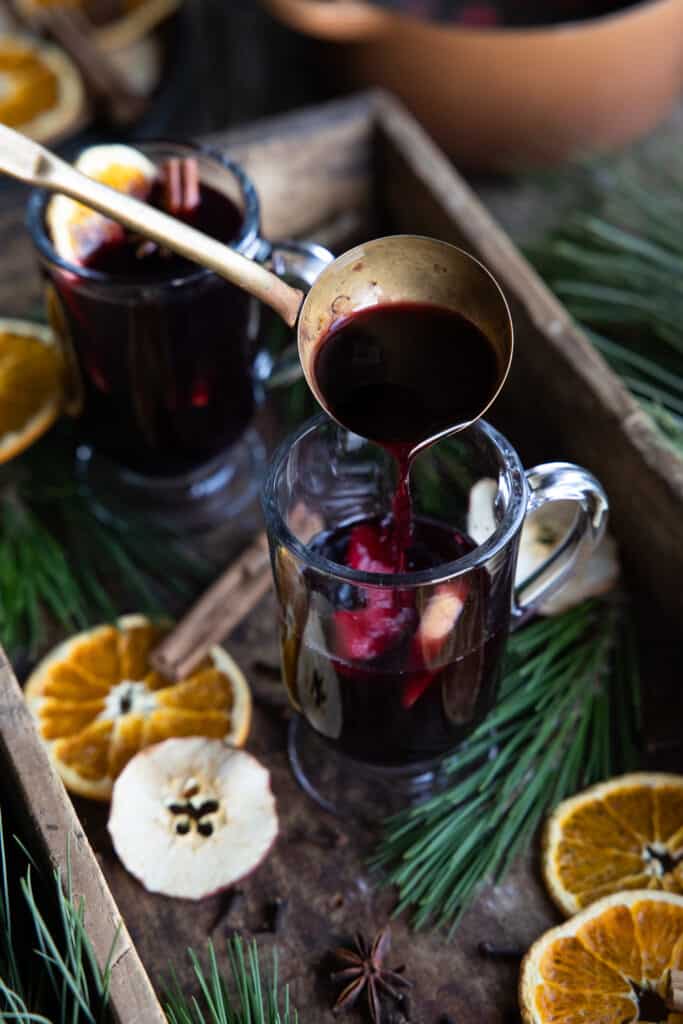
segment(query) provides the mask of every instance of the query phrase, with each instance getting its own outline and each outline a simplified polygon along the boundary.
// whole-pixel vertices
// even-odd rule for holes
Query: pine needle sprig
[[[290,1001],[289,989],[286,985],[282,991],[278,980],[277,955],[273,956],[272,976],[269,981],[265,980],[262,972],[257,944],[254,940],[247,946],[238,934],[228,941],[228,956],[231,984],[226,974],[221,972],[214,945],[210,940],[207,945],[208,973],[193,950],[188,951],[202,999],[202,1005],[196,996],[188,996],[181,990],[176,973],[172,971],[170,981],[166,989],[166,1012],[170,1024],[297,1024],[298,1016]]]
[[[451,934],[485,882],[499,882],[519,855],[528,848],[547,811],[566,796],[591,783],[638,765],[639,679],[637,661],[623,608],[612,600],[590,600],[557,617],[538,620],[511,637],[499,699],[493,711],[468,741],[443,763],[444,788],[427,801],[387,820],[379,847],[370,863],[382,871],[384,884],[398,887],[397,914],[410,908],[414,928],[449,925]]]
[[[592,342],[652,417],[665,438],[683,454],[683,219],[683,167],[672,158],[669,173],[663,174],[660,161],[655,168],[643,160],[637,170],[630,163],[600,164],[592,169],[593,191],[585,211],[575,212],[539,242],[526,250],[530,259],[576,320],[585,327]]]
[[[106,964],[100,967],[88,935],[84,900],[76,898],[73,890],[71,862],[68,847],[65,869],[44,877],[27,848],[18,840],[8,849],[3,814],[0,808],[0,1020],[29,1024],[106,1024],[111,1020],[110,999],[111,965],[118,938],[115,931]],[[167,995],[169,1024],[297,1024],[298,1016],[290,1001],[289,988],[279,983],[275,954],[269,979],[262,973],[257,943],[245,944],[237,935],[228,943],[228,959],[231,984],[221,971],[213,944],[208,943],[208,972],[193,951],[189,953],[204,1006],[196,996],[184,994],[174,972]]]
[[[113,936],[110,958],[101,969],[87,933],[83,900],[76,901],[73,893],[71,863],[68,854],[64,875],[55,870],[49,883],[38,875],[35,863],[21,843],[17,842],[14,861],[22,853],[26,859],[21,871],[8,855],[3,816],[0,812],[0,1019],[17,1021],[21,1024],[96,1024],[110,1020],[109,1009],[110,964],[117,937]],[[39,886],[34,885],[38,876]]]
[[[0,482],[0,642],[12,657],[23,651],[31,660],[47,641],[46,619],[52,618],[66,633],[115,618],[123,611],[134,610],[156,617],[187,604],[208,584],[216,569],[199,555],[187,549],[178,536],[149,529],[149,525],[132,517],[126,522],[115,520],[104,522],[74,479],[72,463],[67,456],[68,447],[58,438],[48,438],[5,468]]]

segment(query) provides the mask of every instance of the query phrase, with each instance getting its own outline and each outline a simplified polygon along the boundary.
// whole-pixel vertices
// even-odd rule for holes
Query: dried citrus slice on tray
[[[80,633],[61,644],[39,664],[27,682],[25,696],[55,767],[69,790],[80,795],[105,800],[110,797],[114,781],[128,762],[140,749],[173,737],[198,736],[222,740],[239,747],[246,741],[251,719],[251,694],[241,670],[223,648],[216,647],[194,673],[177,683],[170,683],[150,667],[147,656],[166,630],[139,615],[123,616],[116,625],[105,625]]]
[[[670,970],[683,968],[683,897],[669,893],[641,891],[619,893],[603,898],[559,927],[550,930],[532,946],[522,965],[519,995],[524,1024],[628,1024],[643,1021],[683,1024],[683,1014],[669,1012],[664,999]]]
[[[65,383],[66,369],[63,353],[50,328],[23,320],[0,319],[0,463],[8,460],[21,452],[47,431],[60,414],[65,398]]]
[[[85,92],[80,74],[69,58],[59,49],[27,36],[0,31],[0,122],[21,131],[40,142],[53,142],[77,130],[83,122],[86,109]]]
[[[100,246],[122,240],[124,236],[124,227],[75,200],[63,195],[56,195],[49,202],[46,214],[47,226],[54,246],[58,254],[72,263],[81,264]],[[90,147],[82,151],[74,165],[76,169],[91,178],[121,192],[143,199],[147,197],[157,176],[157,168],[144,154],[132,147],[119,144],[104,144]]]
[[[552,898],[563,912],[570,915],[601,897],[621,890],[646,888],[683,894],[683,776],[654,773],[637,773],[619,777],[597,785],[561,803],[550,817],[544,834],[543,873]]]

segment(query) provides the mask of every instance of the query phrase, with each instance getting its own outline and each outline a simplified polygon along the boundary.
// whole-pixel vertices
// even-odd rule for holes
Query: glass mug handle
[[[333,254],[324,247],[316,243],[303,241],[287,241],[269,242],[260,238],[258,248],[253,257],[256,261],[265,265],[276,274],[304,291],[309,289],[323,270],[334,260]],[[292,373],[301,374],[296,345],[295,341],[285,346],[283,351],[274,354],[266,349],[257,352],[254,362],[256,378],[263,384],[278,375],[287,377]],[[251,333],[258,334],[258,327]],[[289,330],[283,325],[283,331]]]
[[[540,465],[526,472],[529,494],[527,514],[550,502],[559,501],[571,501],[576,505],[577,515],[570,531],[556,549],[533,573],[514,588],[512,615],[513,626],[521,625],[539,605],[562,587],[575,568],[579,557],[594,550],[602,539],[608,519],[608,500],[603,488],[594,476],[584,469],[571,463],[555,462]]]

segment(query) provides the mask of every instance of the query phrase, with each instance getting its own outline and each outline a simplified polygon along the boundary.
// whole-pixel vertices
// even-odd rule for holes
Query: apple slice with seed
[[[197,900],[216,893],[248,875],[263,861],[278,835],[278,820],[268,772],[254,757],[219,740],[191,737],[168,740],[143,750],[130,760],[115,783],[108,827],[115,849],[124,866],[151,892]]]

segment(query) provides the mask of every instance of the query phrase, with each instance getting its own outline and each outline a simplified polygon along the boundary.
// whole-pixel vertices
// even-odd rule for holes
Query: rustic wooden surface
[[[111,996],[118,1024],[155,1024],[164,1020],[156,996],[96,860],[82,825],[67,794],[51,766],[11,668],[0,647],[0,760],[3,770],[3,795],[28,824],[51,868],[64,868],[69,850],[73,890],[76,900],[83,899],[87,908],[87,926],[94,950],[102,969],[109,960],[111,966]]]
[[[281,685],[271,678],[277,670],[279,654],[274,630],[275,606],[272,593],[232,636],[228,647],[254,684],[257,700],[254,724],[247,748],[270,768],[282,829],[274,851],[256,873],[240,885],[245,901],[226,917],[220,895],[196,904],[147,895],[117,861],[106,830],[107,808],[84,800],[76,800],[77,812],[93,845],[133,939],[155,985],[161,983],[172,957],[186,985],[193,985],[190,966],[183,953],[186,946],[202,949],[208,936],[218,943],[235,928],[247,936],[256,935],[263,950],[277,945],[282,977],[291,983],[295,1003],[302,1011],[303,1024],[335,1020],[329,1008],[336,990],[329,982],[329,951],[359,929],[369,934],[386,922],[392,906],[392,892],[379,889],[363,862],[374,841],[367,829],[346,826],[319,809],[301,793],[290,772],[285,751],[287,711],[271,701]],[[476,950],[480,940],[524,948],[557,917],[545,895],[533,856],[498,888],[484,893],[450,945],[442,937],[428,933],[415,937],[404,920],[393,923],[393,962],[407,964],[407,974],[416,981],[408,1017],[395,1017],[416,1024],[436,1024],[445,1013],[461,1024],[511,1024],[515,1020],[516,964],[483,960]],[[261,930],[268,924],[268,904],[279,897],[289,900],[283,928],[277,935]],[[360,1012],[349,1020],[366,1019]]]
[[[239,158],[255,179],[262,197],[265,231],[271,238],[304,233],[336,247],[382,232],[404,230],[465,242],[491,266],[511,299],[518,332],[517,369],[496,416],[529,459],[576,457],[604,479],[615,505],[614,528],[621,539],[644,603],[641,630],[658,629],[651,653],[652,678],[660,678],[653,659],[671,669],[678,638],[668,639],[657,610],[659,602],[680,610],[683,549],[678,511],[682,485],[679,465],[663,450],[629,396],[568,322],[566,316],[471,193],[415,125],[385,98],[360,97],[319,110],[264,123],[214,140]],[[278,658],[273,598],[270,594],[230,639],[230,648],[254,683],[259,699],[249,748],[271,768],[281,821],[281,836],[274,853],[243,886],[245,901],[226,917],[220,897],[195,905],[147,895],[116,861],[106,831],[106,808],[80,800],[75,806],[153,984],[160,988],[171,958],[187,986],[193,982],[184,947],[203,948],[208,936],[219,942],[233,927],[257,936],[263,948],[278,946],[283,977],[291,982],[303,1023],[332,1021],[328,950],[359,928],[370,933],[386,921],[393,895],[376,887],[363,862],[373,840],[365,828],[341,826],[305,798],[292,779],[285,754],[286,712],[274,701]],[[556,916],[544,894],[534,854],[500,887],[484,892],[450,945],[440,935],[412,935],[405,919],[394,924],[395,963],[405,962],[416,984],[409,1015],[395,1020],[435,1024],[446,1014],[459,1024],[509,1024],[516,1019],[516,964],[483,960],[476,951],[481,939],[525,948]],[[1,245],[0,311],[23,316],[40,310],[40,284],[31,247],[21,225],[25,193],[13,187],[0,193],[0,241]],[[278,896],[290,901],[284,927],[278,935],[263,930],[269,903]],[[647,515],[647,541],[642,540],[643,515]]]

